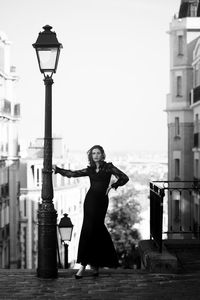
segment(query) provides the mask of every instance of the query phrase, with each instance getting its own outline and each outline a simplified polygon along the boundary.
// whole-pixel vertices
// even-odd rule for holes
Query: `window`
[[[23,263],[25,270],[27,267],[27,250],[26,246],[27,242],[27,230],[25,226],[23,229],[23,235],[24,239],[23,243],[24,241],[23,256]]]
[[[194,146],[195,148],[199,148],[199,134],[198,133],[194,133]]]
[[[34,171],[34,165],[31,165],[31,170],[33,178],[34,178],[34,174],[35,176]]]
[[[195,159],[194,162],[194,175],[195,179],[198,179],[198,175],[199,163],[199,159]]]
[[[192,17],[196,17],[196,7],[195,3],[188,3],[189,9],[188,7],[189,16]]]
[[[27,213],[27,203],[25,198],[24,200],[24,217],[26,217]]]
[[[175,136],[179,136],[180,134],[180,126],[179,117],[175,117]]]
[[[194,70],[194,80],[193,78],[194,82],[194,87],[198,87],[200,83],[200,73],[199,62],[195,65]]]
[[[180,159],[175,159],[175,179],[179,179],[180,177]]]
[[[199,125],[198,127],[199,123],[199,115],[197,114],[195,114],[195,121],[194,128],[194,132],[197,133],[199,132],[199,127],[198,129]]]
[[[39,175],[39,169],[37,167],[37,174],[36,172],[37,176],[37,186],[39,186],[40,182],[40,175],[39,177],[40,173]]]
[[[40,168],[36,168],[35,173],[36,171],[36,185],[37,187],[41,186],[42,182],[42,169]]]
[[[180,35],[178,37],[178,55],[183,55],[183,37],[184,36]]]
[[[177,76],[177,96],[182,96],[182,77],[181,76]]]

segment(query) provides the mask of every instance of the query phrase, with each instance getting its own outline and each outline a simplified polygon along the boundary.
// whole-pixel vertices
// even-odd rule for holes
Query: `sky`
[[[95,144],[99,144],[109,151],[154,150],[167,152],[167,115],[164,111],[166,104],[166,96],[169,92],[169,36],[167,32],[173,16],[179,9],[181,0],[51,0],[0,0],[1,17],[0,22],[0,30],[6,34],[11,43],[11,63],[16,66],[17,73],[19,77],[16,93],[21,106],[20,141],[24,143],[44,135],[44,109],[45,91],[43,77],[39,70],[35,52],[32,46],[43,26],[51,25],[56,33],[58,40],[63,46],[61,52],[57,70],[53,77],[53,133],[63,138],[69,150],[87,150]]]

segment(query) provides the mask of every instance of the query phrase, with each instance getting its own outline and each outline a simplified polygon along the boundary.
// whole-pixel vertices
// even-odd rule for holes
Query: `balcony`
[[[0,115],[5,116],[5,117],[8,116],[10,117],[11,115],[15,118],[20,118],[20,105],[19,103],[15,103],[13,108],[13,112],[12,110],[12,106],[11,102],[5,99],[0,99]]]
[[[11,113],[11,102],[5,99],[0,99],[0,115],[9,115],[10,117]]]

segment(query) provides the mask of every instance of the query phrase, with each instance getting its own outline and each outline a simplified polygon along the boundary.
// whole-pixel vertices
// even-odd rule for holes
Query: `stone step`
[[[176,256],[177,258],[178,264],[178,268],[179,272],[196,272],[200,271],[200,241],[198,240],[166,240],[168,241],[164,241],[164,243],[168,250],[171,254]]]
[[[163,244],[168,248],[175,249],[200,249],[200,240],[192,239],[165,239],[167,240],[163,240]]]

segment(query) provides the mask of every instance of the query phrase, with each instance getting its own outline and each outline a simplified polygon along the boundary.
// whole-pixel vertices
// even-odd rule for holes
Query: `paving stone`
[[[57,279],[45,279],[37,278],[35,270],[8,270],[0,269],[0,300],[6,299],[7,300],[17,299],[35,300],[39,299],[46,300],[59,300],[63,299],[78,300],[130,300],[180,300],[196,300],[200,299],[200,272],[196,272],[191,274],[150,274],[145,271],[125,270],[101,270],[99,278],[93,278],[89,269],[81,280],[75,280],[74,276],[75,270],[59,270],[59,275]]]

